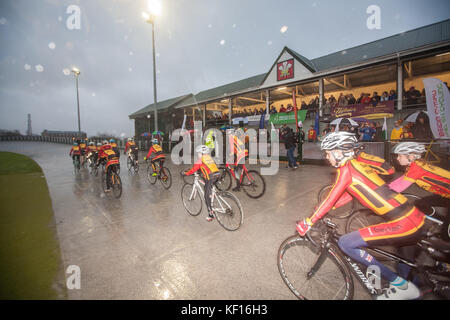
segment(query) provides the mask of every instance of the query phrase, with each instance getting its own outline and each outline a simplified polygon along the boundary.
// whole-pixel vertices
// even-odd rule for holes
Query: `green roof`
[[[186,95],[185,95],[170,99],[158,102],[157,103],[157,109],[158,111],[162,111],[168,109],[185,100],[189,98],[192,98],[193,94],[188,94]],[[137,111],[130,115],[129,116],[130,119],[134,119],[138,117],[146,115],[154,111],[154,103],[153,103]]]

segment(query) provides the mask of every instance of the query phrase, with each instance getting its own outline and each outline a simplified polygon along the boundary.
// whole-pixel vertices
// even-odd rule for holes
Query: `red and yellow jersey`
[[[99,158],[106,158],[107,156],[108,155],[104,152],[107,150],[109,150],[113,151],[111,145],[107,144],[105,145],[103,145],[100,147],[98,149]]]
[[[430,192],[440,195],[445,198],[450,198],[450,172],[446,170],[436,166],[431,165],[422,160],[415,160],[410,166],[407,170],[403,178],[403,179],[412,183],[415,183],[422,188]]]
[[[81,150],[85,150],[87,146],[86,147],[86,143],[82,142],[79,144],[79,146]]]
[[[155,160],[165,158],[165,156],[162,149],[160,145],[156,144],[153,144],[149,150],[148,154],[147,154],[146,158],[150,158],[154,153],[154,156],[152,160]]]
[[[78,146],[72,146],[71,151],[70,149],[69,155],[80,155],[81,153],[80,147]]]
[[[382,180],[371,166],[352,158],[338,168],[336,180],[331,191],[325,200],[321,203],[312,216],[310,220],[314,223],[319,220],[335,206],[338,201],[343,205],[342,197],[349,194],[354,197],[364,206],[370,209],[377,215],[384,216],[389,220],[396,221],[408,217],[413,213],[415,223],[418,229],[422,226],[425,218],[424,214],[417,210],[408,200],[405,196],[390,189],[386,183]],[[350,201],[352,197],[347,197]]]
[[[237,154],[237,155],[242,154],[248,155],[248,151],[245,147],[245,143],[236,136],[232,135],[231,135],[229,139],[230,145],[230,153]]]
[[[135,141],[128,141],[125,146],[125,151],[126,153],[128,149],[132,149],[131,150],[137,147]]]
[[[360,162],[364,163],[368,165],[373,169],[375,170],[377,174],[384,175],[390,175],[394,174],[395,170],[391,165],[382,158],[363,152],[360,152],[357,156],[356,160]]]
[[[87,152],[96,152],[98,151],[96,146],[88,146],[87,148]]]
[[[316,137],[316,131],[314,129],[310,129],[308,132],[308,140],[314,140]]]
[[[210,155],[204,154],[203,156],[196,161],[193,167],[187,173],[186,171],[186,175],[191,175],[197,171],[200,170],[205,180],[209,180],[211,174],[219,172],[219,170],[215,162]]]

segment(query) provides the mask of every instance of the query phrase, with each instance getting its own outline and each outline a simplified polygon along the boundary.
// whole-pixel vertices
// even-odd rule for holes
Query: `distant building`
[[[22,135],[19,130],[4,130],[0,129],[0,136],[18,136]]]
[[[88,135],[84,132],[72,131],[56,131],[44,130],[41,135],[45,137],[63,137],[70,138],[75,137],[86,138],[87,136]]]

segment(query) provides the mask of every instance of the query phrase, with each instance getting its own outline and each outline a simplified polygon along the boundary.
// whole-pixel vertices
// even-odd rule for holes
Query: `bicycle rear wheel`
[[[133,165],[132,160],[130,157],[127,157],[127,167],[129,171],[130,171]]]
[[[264,178],[256,171],[254,170],[250,170],[246,173],[242,172],[244,175],[241,186],[242,186],[244,191],[249,197],[254,198],[254,199],[259,198],[264,194],[266,186],[265,187],[265,182]]]
[[[219,179],[217,180],[215,184],[216,188],[220,191],[227,191],[231,188],[232,182],[232,178],[230,173],[226,167],[220,167],[219,169],[221,174]]]
[[[120,177],[117,173],[113,172],[111,174],[111,185],[113,193],[116,198],[118,198],[121,196],[122,192],[122,185]]]
[[[216,192],[213,203],[212,204],[212,208],[219,223],[222,227],[229,231],[235,231],[242,225],[243,221],[243,210],[239,200],[235,195],[230,192],[226,191]]]
[[[134,161],[133,169],[134,167],[134,172],[137,173],[138,173],[139,169],[139,164],[136,160],[132,160]]]
[[[162,167],[161,169],[160,176],[160,180],[162,184],[165,189],[169,189],[171,187],[172,183],[172,179],[170,171],[167,167]]]
[[[277,258],[278,269],[283,280],[289,289],[298,299],[307,300],[349,300],[353,299],[354,287],[352,276],[350,271],[338,249],[335,245],[331,244],[326,250],[326,258],[315,273],[309,274],[316,263],[320,253],[320,248],[315,246],[308,240],[297,235],[293,235],[285,240],[280,246]]]
[[[347,218],[354,212],[355,206],[355,199],[353,199],[353,200],[341,207],[334,209],[332,209],[328,212],[334,217],[338,219],[343,219]],[[333,186],[334,185],[329,185],[325,186],[319,191],[318,196],[318,204],[320,205],[326,198],[330,192]]]
[[[182,188],[181,192],[181,196],[183,204],[186,210],[190,215],[195,216],[199,215],[202,210],[202,199],[197,190],[195,189],[193,184],[187,184],[186,182]]]
[[[423,208],[419,208],[422,212],[428,216],[432,217],[436,212],[436,210],[434,207],[430,206],[431,207]],[[412,203],[413,203],[418,200],[421,200],[422,198],[416,195],[407,193],[402,193],[405,197],[412,201]]]

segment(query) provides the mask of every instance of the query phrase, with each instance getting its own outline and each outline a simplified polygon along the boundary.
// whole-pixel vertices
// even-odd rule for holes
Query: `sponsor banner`
[[[373,119],[392,118],[394,114],[394,101],[386,101],[382,102],[380,101],[375,107],[371,104],[358,104],[346,106],[339,106],[333,107],[331,113],[332,117],[337,118],[343,117],[348,118],[363,118],[369,120]]]
[[[270,117],[270,122],[277,125],[288,124],[295,124],[296,122],[295,112],[291,112],[287,113],[281,113],[271,114]],[[305,121],[307,110],[299,110],[297,113],[297,117],[301,122]]]
[[[242,122],[245,124],[251,125],[255,125],[256,126],[260,124],[261,119],[261,115],[252,115],[254,116],[240,117],[234,118],[233,117],[232,122],[234,125],[238,125],[241,121]],[[265,121],[268,121],[268,119],[265,119]]]
[[[441,80],[434,78],[428,78],[423,80],[425,89],[427,108],[431,131],[436,139],[450,139],[450,133],[449,129],[450,119],[450,94],[448,88]]]

